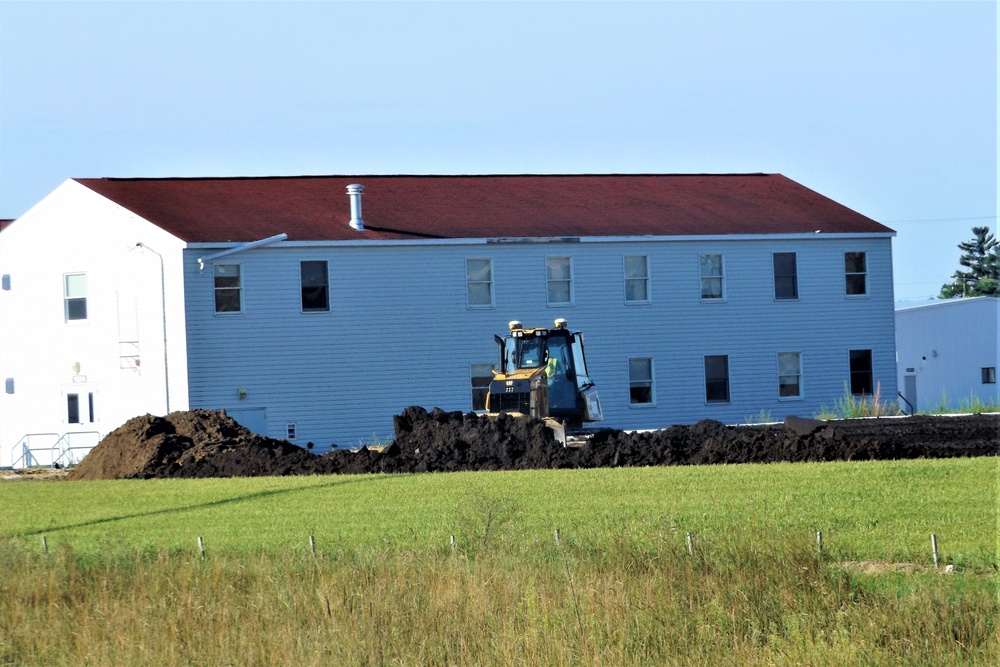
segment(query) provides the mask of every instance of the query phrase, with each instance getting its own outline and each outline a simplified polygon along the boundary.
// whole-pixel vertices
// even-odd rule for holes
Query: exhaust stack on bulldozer
[[[570,331],[566,319],[556,319],[553,328],[525,329],[519,321],[510,321],[508,336],[495,336],[499,351],[499,361],[487,394],[487,412],[491,414],[508,413],[519,413],[545,420],[556,432],[557,437],[565,444],[565,429],[582,429],[583,423],[600,421],[603,417],[595,385],[588,375],[584,350],[583,333]]]

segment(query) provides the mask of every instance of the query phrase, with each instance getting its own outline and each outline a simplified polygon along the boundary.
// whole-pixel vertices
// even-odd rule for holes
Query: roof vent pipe
[[[364,186],[360,184],[352,184],[347,186],[347,192],[350,198],[351,219],[349,224],[354,229],[359,231],[364,230],[364,225],[362,217],[361,197],[364,190]]]

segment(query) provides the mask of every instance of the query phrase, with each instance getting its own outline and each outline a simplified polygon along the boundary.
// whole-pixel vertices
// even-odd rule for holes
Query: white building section
[[[964,403],[979,402],[996,405],[1000,400],[996,373],[1000,363],[1000,299],[993,297],[976,297],[934,302],[896,310],[896,343],[898,358],[898,385],[903,399],[900,404],[907,412],[957,409]]]

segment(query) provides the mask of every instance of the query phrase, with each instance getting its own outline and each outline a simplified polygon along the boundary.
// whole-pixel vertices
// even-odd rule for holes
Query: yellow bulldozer
[[[585,422],[595,422],[603,419],[600,403],[595,385],[588,375],[584,349],[584,338],[581,332],[569,331],[566,319],[555,319],[553,328],[524,329],[520,321],[510,321],[508,336],[494,336],[499,348],[499,362],[487,394],[487,412],[491,414],[508,413],[519,413],[545,420],[556,433],[557,438],[564,443],[566,431],[580,430]]]

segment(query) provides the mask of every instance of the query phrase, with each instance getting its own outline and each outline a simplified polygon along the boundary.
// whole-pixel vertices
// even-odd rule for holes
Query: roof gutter
[[[198,258],[199,270],[204,270],[204,263],[229,255],[267,245],[287,240],[287,233],[281,233],[276,235],[259,240],[242,244],[210,255]]]

